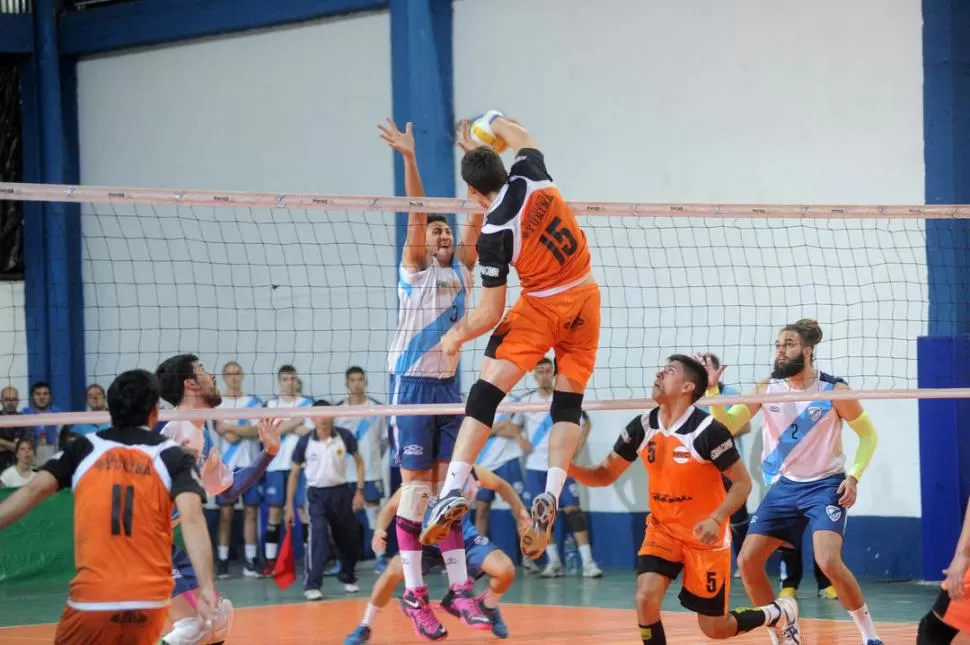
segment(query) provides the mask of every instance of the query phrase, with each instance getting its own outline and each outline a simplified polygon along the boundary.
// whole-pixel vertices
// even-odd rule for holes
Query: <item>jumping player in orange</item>
[[[199,579],[198,613],[204,622],[212,621],[215,599],[211,543],[202,509],[205,494],[193,458],[172,441],[151,430],[159,415],[159,383],[153,374],[143,370],[131,370],[117,377],[108,389],[107,398],[112,427],[77,439],[46,463],[28,484],[0,504],[0,530],[60,489],[73,487],[75,500],[75,556],[77,573],[70,584],[69,599],[55,634],[56,645],[86,645],[96,643],[155,645],[164,627],[173,585],[171,552],[173,537],[171,519],[173,506],[180,512],[185,546]]]
[[[683,607],[696,613],[701,631],[709,638],[726,639],[757,628],[796,621],[798,604],[791,598],[782,598],[764,607],[728,610],[731,574],[731,548],[730,517],[744,504],[753,484],[729,431],[709,414],[693,405],[707,390],[708,378],[704,365],[686,355],[673,355],[657,374],[651,396],[660,406],[633,419],[617,440],[612,452],[596,467],[572,465],[568,473],[583,485],[600,487],[612,485],[639,456],[648,473],[651,512],[646,521],[645,537],[638,554],[636,603],[642,642],[646,645],[667,645],[659,611],[670,583],[683,571],[684,579],[679,598]],[[731,481],[730,491],[725,491],[722,474]]]
[[[531,134],[517,122],[491,112],[491,131],[515,151],[515,159],[508,173],[496,151],[484,146],[471,149],[462,157],[461,172],[470,196],[487,208],[485,223],[477,245],[483,287],[478,307],[452,328],[441,340],[441,350],[455,355],[463,344],[480,336],[497,325],[486,348],[480,379],[472,386],[466,402],[465,416],[442,489],[444,494],[436,503],[420,541],[436,545],[469,509],[469,502],[460,492],[491,431],[498,406],[510,390],[551,348],[555,350],[557,372],[550,412],[553,423],[549,441],[549,468],[544,492],[535,497],[531,509],[531,524],[521,533],[521,549],[528,558],[537,559],[544,551],[557,514],[558,500],[580,439],[583,394],[594,367],[599,340],[600,318],[600,290],[592,275],[590,253],[584,232],[547,171],[544,158]],[[515,267],[523,292],[503,320],[509,267]]]
[[[960,537],[949,567],[944,571],[946,578],[937,599],[932,608],[922,619],[919,624],[916,645],[949,645],[959,633],[970,634],[970,572],[968,568],[970,564],[970,506],[966,512]]]

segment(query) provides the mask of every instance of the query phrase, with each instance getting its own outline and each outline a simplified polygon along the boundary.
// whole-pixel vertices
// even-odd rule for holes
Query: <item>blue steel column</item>
[[[925,198],[927,204],[970,203],[970,82],[970,5],[959,0],[923,0],[924,118]],[[918,383],[920,387],[970,387],[970,223],[966,220],[927,220],[926,231],[929,307],[929,335],[918,340]],[[970,474],[970,402],[959,400],[921,401],[919,405],[922,538],[923,577],[940,580],[942,569],[948,565],[960,531]]]

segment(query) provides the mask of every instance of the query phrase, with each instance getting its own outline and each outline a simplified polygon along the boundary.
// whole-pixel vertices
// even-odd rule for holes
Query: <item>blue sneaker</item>
[[[369,642],[371,635],[371,627],[364,625],[359,625],[354,632],[347,636],[344,642],[344,645],[362,645]]]
[[[867,645],[883,645],[883,641],[882,641],[878,639],[869,639],[866,644]]]
[[[439,499],[430,510],[427,522],[423,529],[419,539],[423,546],[433,546],[439,544],[448,534],[455,523],[461,522],[470,507],[468,500],[462,495],[458,489],[454,489]]]
[[[380,555],[375,558],[375,563],[374,568],[375,572],[379,575],[383,573],[387,569],[388,561],[386,555]]]
[[[499,608],[489,608],[484,605],[483,601],[481,605],[485,614],[490,620],[492,624],[492,631],[495,636],[502,639],[506,639],[509,634],[508,628],[501,615]]]

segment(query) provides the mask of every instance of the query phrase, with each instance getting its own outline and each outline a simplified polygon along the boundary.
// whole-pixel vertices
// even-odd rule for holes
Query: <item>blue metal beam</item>
[[[0,54],[29,54],[33,52],[34,46],[32,19],[31,14],[0,14]]]
[[[132,2],[65,14],[60,21],[60,47],[62,55],[79,56],[205,37],[337,16],[351,13],[384,9],[388,6],[388,0],[140,0]]]

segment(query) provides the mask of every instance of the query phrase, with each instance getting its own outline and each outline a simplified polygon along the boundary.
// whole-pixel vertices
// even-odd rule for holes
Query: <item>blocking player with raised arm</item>
[[[540,557],[549,541],[567,469],[579,445],[583,394],[594,367],[599,339],[600,317],[600,290],[591,272],[591,257],[584,232],[547,171],[544,158],[531,134],[516,122],[491,112],[491,130],[517,154],[509,172],[498,154],[490,147],[477,147],[465,153],[460,168],[470,196],[487,208],[486,219],[478,245],[483,289],[478,306],[443,337],[442,351],[457,358],[461,345],[495,328],[485,352],[480,379],[473,385],[467,399],[465,417],[443,487],[444,495],[437,503],[421,540],[427,544],[439,542],[449,529],[469,509],[469,502],[459,492],[491,431],[498,405],[525,373],[532,370],[550,349],[555,349],[557,369],[550,411],[549,469],[544,492],[534,498],[531,511],[532,523],[520,536],[522,552],[533,560]],[[516,268],[522,293],[503,320],[509,268]]]
[[[659,406],[633,419],[617,440],[612,451],[597,467],[571,465],[569,473],[587,486],[611,486],[639,457],[648,473],[650,508],[643,543],[638,553],[636,604],[641,638],[644,645],[667,645],[660,612],[669,584],[683,571],[684,579],[679,598],[682,606],[697,614],[699,628],[708,638],[727,639],[763,626],[785,625],[797,619],[797,603],[789,597],[767,602],[761,607],[728,611],[731,575],[731,551],[730,516],[744,504],[753,484],[728,430],[708,413],[694,406],[707,389],[708,377],[703,364],[685,355],[673,355],[656,375],[651,397]],[[722,474],[733,483],[729,492],[722,484]]]
[[[392,404],[456,404],[462,401],[455,379],[459,356],[443,351],[440,342],[448,330],[465,314],[466,301],[471,298],[472,272],[477,259],[476,247],[483,215],[471,215],[463,227],[461,244],[456,250],[453,233],[444,216],[410,212],[399,274],[399,321],[389,354],[389,371],[392,382]],[[452,416],[403,416],[391,418],[396,459],[402,475],[402,493],[397,513],[397,536],[405,577],[405,611],[423,638],[439,638],[445,631],[429,605],[421,567],[422,548],[419,538],[424,515],[432,493],[431,483],[444,478],[435,476],[435,469],[442,470],[450,459],[462,417]],[[448,575],[463,621],[470,626],[488,629],[488,620],[472,596],[473,581],[468,578],[460,525],[456,524],[442,534],[442,548],[449,563]],[[391,120],[379,127],[382,139],[403,156],[406,192],[409,197],[425,196],[415,156],[415,145],[410,122],[402,133]],[[459,145],[468,145],[463,129],[459,137]]]
[[[263,418],[258,425],[258,436],[265,448],[250,465],[237,471],[228,468],[211,442],[203,421],[170,421],[161,428],[160,434],[183,445],[201,464],[201,478],[207,494],[221,497],[232,504],[247,490],[257,484],[280,447],[280,421]],[[184,552],[173,544],[171,548],[171,574],[175,582],[169,614],[169,629],[162,639],[162,645],[204,645],[224,642],[230,630],[234,611],[232,603],[224,597],[219,597],[212,623],[207,626],[194,615],[199,586],[197,573]],[[194,354],[180,354],[163,361],[156,370],[162,398],[177,410],[202,410],[218,407],[222,400],[214,377]],[[177,514],[172,519],[173,526],[183,520]]]
[[[970,509],[969,505],[964,518],[962,530],[950,565],[943,572],[946,576],[938,596],[932,608],[919,622],[916,645],[949,645],[959,633],[970,634],[970,569]]]
[[[472,577],[476,580],[487,574],[490,578],[487,590],[477,599],[490,619],[493,634],[503,639],[508,637],[508,628],[499,610],[500,599],[515,581],[515,565],[505,553],[480,534],[472,522],[469,514],[462,521],[463,538],[465,542],[466,563]],[[369,642],[372,632],[372,623],[377,614],[390,600],[397,584],[404,578],[400,556],[395,556],[375,583],[361,624],[344,640],[344,645],[360,645]],[[510,505],[513,515],[524,526],[529,520],[529,515],[513,486],[497,474],[482,466],[476,465],[466,484],[465,494],[474,497],[477,491],[488,490],[499,495]],[[401,489],[398,489],[379,514],[373,540],[374,550],[386,548],[387,528],[393,519],[401,497]],[[425,574],[446,563],[440,548],[435,546],[423,548],[422,567]],[[459,615],[454,606],[454,593],[449,589],[440,606],[453,615]],[[446,632],[438,638],[445,638]]]
[[[784,545],[798,546],[807,525],[811,533],[816,562],[835,587],[839,600],[855,622],[865,645],[882,645],[856,578],[842,560],[842,548],[848,510],[856,501],[858,484],[874,453],[878,441],[875,427],[857,399],[813,400],[785,403],[733,405],[729,410],[713,404],[710,412],[734,434],[760,410],[764,416],[762,471],[765,483],[771,487],[752,518],[738,560],[744,584],[752,603],[765,604],[775,596],[765,568],[771,554]],[[849,389],[845,381],[814,369],[815,352],[823,333],[815,320],[804,319],[781,329],[776,338],[773,373],[756,387],[756,393],[803,393],[810,396],[827,392]],[[847,473],[841,438],[843,419],[860,438],[855,460]],[[715,367],[707,357],[700,355],[711,383],[719,382],[726,366]],[[784,643],[796,645],[800,637],[797,625],[792,625],[779,635]],[[712,387],[707,396],[716,397],[718,393]]]
[[[154,645],[164,628],[173,584],[171,550],[173,537],[171,514],[176,508],[183,519],[183,536],[189,559],[198,573],[199,591],[196,612],[201,622],[212,621],[216,599],[213,578],[211,545],[202,506],[205,495],[194,458],[172,441],[150,430],[157,421],[159,410],[159,384],[155,376],[145,370],[132,370],[117,376],[107,391],[111,428],[77,438],[40,468],[35,477],[0,505],[0,531],[60,489],[73,488],[76,573],[71,582],[67,604],[53,641],[59,645],[108,642],[129,645]]]

